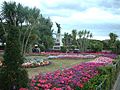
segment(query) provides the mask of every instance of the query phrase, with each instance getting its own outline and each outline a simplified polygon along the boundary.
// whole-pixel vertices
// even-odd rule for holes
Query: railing
[[[113,82],[114,84],[116,80],[120,69],[120,60],[119,60],[114,64],[112,65],[112,69],[109,75],[110,78],[105,78],[104,81],[103,81],[97,86],[95,90],[111,90],[113,86]],[[109,85],[107,85],[108,83],[106,82],[110,81],[109,84]]]
[[[107,79],[106,79],[100,83],[99,86],[97,86],[96,90],[105,90],[106,84]]]

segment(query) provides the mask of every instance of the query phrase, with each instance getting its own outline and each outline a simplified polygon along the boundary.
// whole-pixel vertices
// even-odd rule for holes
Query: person
[[[41,52],[39,47],[37,47],[38,52]]]
[[[33,47],[32,52],[35,53],[36,51],[35,47],[34,49]]]

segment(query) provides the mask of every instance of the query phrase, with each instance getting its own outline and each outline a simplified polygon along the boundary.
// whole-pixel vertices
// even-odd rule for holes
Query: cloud
[[[62,30],[64,32],[71,32],[72,29],[79,29],[77,30],[86,29],[91,30],[91,32],[93,32],[95,36],[103,36],[108,35],[109,31],[116,32],[114,33],[120,34],[118,31],[120,27],[120,23],[119,25],[120,19],[120,0],[15,0],[13,1],[18,2],[24,5],[24,6],[35,7],[36,7],[40,9],[42,14],[46,17],[50,17],[53,22],[59,22],[57,23],[61,24]],[[55,23],[53,27],[55,30],[57,29]],[[2,0],[0,0],[0,4],[3,1],[5,0]],[[6,0],[7,1],[12,1],[10,0]],[[103,32],[104,30],[104,34]]]
[[[69,23],[70,25],[73,24],[83,24],[81,23],[85,24],[89,24],[87,23],[92,24],[99,23],[97,24],[106,23],[116,23],[120,22],[120,16],[118,15],[114,15],[101,9],[97,8],[89,8],[91,9],[87,9],[87,10],[83,12],[71,11],[72,12],[71,15],[69,11],[69,16],[67,18],[63,16],[64,17],[58,16],[51,16],[52,20],[56,21],[60,23],[67,24]]]
[[[102,0],[100,4],[99,5],[104,7],[107,8],[118,8],[116,9],[120,8],[120,0]]]

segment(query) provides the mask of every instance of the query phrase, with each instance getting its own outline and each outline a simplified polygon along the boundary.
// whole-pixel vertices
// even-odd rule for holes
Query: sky
[[[50,17],[53,23],[53,28],[55,32],[57,29],[55,22],[59,23],[61,26],[61,30],[62,34],[65,32],[71,33],[72,30],[75,29],[79,31],[85,29],[93,33],[93,38],[96,39],[102,40],[107,39],[109,39],[109,33],[112,32],[116,34],[120,37],[120,0],[5,0],[6,1],[14,1],[18,3],[20,3],[25,6],[34,7],[36,7],[40,9],[41,10],[41,14],[46,17]],[[0,5],[2,5],[2,3],[4,0],[0,0]]]

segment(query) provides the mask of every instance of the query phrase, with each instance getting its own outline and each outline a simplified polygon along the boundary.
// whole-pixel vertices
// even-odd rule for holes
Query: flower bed
[[[99,57],[92,61],[90,61],[88,62],[98,63],[111,64],[112,64],[113,59],[106,57],[101,57],[103,56]]]
[[[72,55],[66,54],[68,55],[62,55],[52,56],[48,56],[48,59],[92,59],[96,57],[96,55],[90,55],[92,54],[88,55],[84,55],[80,54],[76,55],[78,54]]]
[[[22,67],[26,68],[30,68],[42,66],[45,66],[50,64],[50,61],[38,58],[27,58],[26,63],[25,61],[22,65]]]
[[[118,57],[117,56],[116,54],[101,54],[102,56],[107,57],[114,59]]]
[[[85,82],[86,82],[90,79],[94,77],[94,76],[98,74],[98,70],[97,72],[96,67],[101,66],[104,64],[90,63],[82,63],[82,64],[72,67],[73,68],[62,70],[64,71],[58,70],[52,73],[48,73],[45,75],[39,75],[35,77],[35,78],[31,80],[31,85],[30,83],[31,87],[30,88],[34,90],[36,88],[38,88],[38,90],[41,89],[47,90],[48,89],[56,90],[58,88],[62,88],[59,90],[68,89],[73,89],[78,86],[82,88],[83,87]]]
[[[85,83],[92,78],[99,74],[99,72],[97,68],[97,67],[104,66],[108,64],[111,64],[112,59],[105,57],[100,57],[91,62],[82,63],[78,65],[74,66],[73,67],[68,69],[64,69],[63,71],[59,70],[56,71],[51,73],[48,73],[44,75],[41,74],[37,76],[31,80],[29,89],[32,90],[41,90],[39,89],[48,90],[73,90],[77,88],[75,87],[83,88]]]
[[[34,62],[30,62],[24,63],[23,62],[22,67],[27,68],[32,68],[42,66],[46,66],[50,64],[50,62],[48,61],[44,61],[42,62],[36,62],[38,63]]]

